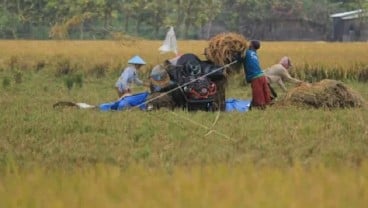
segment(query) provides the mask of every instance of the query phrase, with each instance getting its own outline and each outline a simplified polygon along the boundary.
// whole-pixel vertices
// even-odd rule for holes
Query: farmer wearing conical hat
[[[152,70],[150,74],[150,86],[151,92],[159,92],[164,91],[172,85],[174,84],[172,80],[171,82],[169,75],[166,70],[164,65],[160,64],[158,65],[156,65]]]
[[[131,84],[134,83],[138,85],[143,85],[143,81],[138,78],[138,76],[137,72],[142,66],[146,64],[144,60],[141,57],[137,56],[133,56],[128,62],[129,65],[126,67],[120,76],[115,85],[116,88],[118,93],[119,98],[128,95],[132,93],[131,88]]]
[[[251,83],[252,93],[252,101],[251,106],[263,109],[269,104],[271,103],[270,88],[269,90],[268,82],[265,76],[263,71],[260,66],[258,58],[257,51],[260,47],[260,42],[257,40],[252,40],[248,48],[245,53],[245,57],[243,61],[243,64],[245,72],[247,82]]]
[[[283,90],[285,93],[287,90],[284,83],[285,82],[289,82],[297,84],[300,84],[304,82],[293,77],[289,74],[289,70],[292,66],[290,58],[286,56],[282,57],[282,58],[278,64],[273,65],[269,68],[265,70],[265,74],[270,84],[275,83],[277,83]]]

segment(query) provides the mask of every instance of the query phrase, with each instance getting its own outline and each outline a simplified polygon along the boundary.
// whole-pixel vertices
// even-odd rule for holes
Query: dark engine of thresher
[[[206,111],[225,110],[225,99],[224,86],[226,79],[225,75],[221,66],[217,66],[208,61],[201,61],[195,54],[184,54],[179,58],[175,64],[168,62],[164,65],[158,66],[158,68],[154,68],[150,76],[151,84],[151,95],[149,99],[152,102],[148,103],[155,109],[165,107],[173,109],[176,108],[182,108],[190,111],[201,110]]]

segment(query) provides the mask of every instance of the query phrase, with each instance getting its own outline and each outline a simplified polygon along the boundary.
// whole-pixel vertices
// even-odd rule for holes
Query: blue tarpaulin
[[[119,100],[114,102],[104,103],[99,105],[99,109],[102,111],[107,111],[116,110],[118,111],[127,109],[133,107],[138,106],[141,110],[145,110],[146,106],[145,102],[149,94],[148,92],[144,92],[140,93],[134,94],[130,96],[127,96]],[[230,98],[226,100],[226,111],[229,112],[237,111],[238,112],[246,112],[250,109],[251,100],[243,100],[231,98]]]
[[[99,105],[99,109],[102,111],[119,110],[124,110],[132,107],[139,106],[139,107],[141,110],[145,110],[146,108],[145,101],[149,94],[148,92],[141,92],[143,93],[132,94],[134,95],[124,97],[117,101],[108,103],[104,103]]]
[[[247,112],[249,109],[251,104],[251,100],[243,100],[231,98],[227,99],[225,103],[226,103],[226,111],[229,112],[235,111],[240,112]]]

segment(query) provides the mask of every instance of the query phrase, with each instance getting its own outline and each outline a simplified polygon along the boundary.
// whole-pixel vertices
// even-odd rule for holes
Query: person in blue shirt
[[[140,57],[139,56],[135,56],[129,60],[128,63],[129,64],[124,70],[117,81],[115,85],[116,88],[118,93],[118,97],[120,98],[124,96],[128,95],[132,93],[131,86],[132,82],[138,85],[144,85],[143,81],[138,78],[138,76],[137,72],[142,66],[146,64],[144,60]]]
[[[267,80],[260,66],[257,51],[260,47],[260,41],[256,40],[252,40],[249,47],[245,53],[245,57],[243,60],[243,64],[245,72],[246,79],[248,83],[251,83],[252,93],[252,101],[251,106],[258,108],[265,109],[266,105],[270,104],[271,100],[270,91]]]

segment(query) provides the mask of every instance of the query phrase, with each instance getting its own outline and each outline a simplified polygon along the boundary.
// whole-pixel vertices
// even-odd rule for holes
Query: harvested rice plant
[[[130,57],[139,54],[148,64],[138,73],[142,80],[148,79],[149,70],[155,65],[173,57],[173,54],[160,54],[157,50],[162,42],[135,39],[124,41],[0,41],[0,133],[0,207],[364,207],[368,202],[368,126],[368,113],[365,103],[368,99],[367,76],[367,43],[285,42],[263,42],[259,54],[262,67],[266,68],[278,62],[282,56],[289,56],[293,63],[292,75],[307,82],[309,85],[287,85],[288,93],[275,86],[280,98],[280,105],[271,106],[264,111],[254,110],[245,113],[229,112],[189,112],[178,109],[173,111],[165,109],[147,112],[137,110],[108,112],[70,107],[53,109],[52,105],[59,101],[83,102],[95,105],[116,100],[114,84]],[[226,98],[237,98],[246,99],[251,97],[250,86],[244,83],[244,76],[242,70],[227,77]],[[211,41],[178,41],[179,53],[193,53],[205,60],[204,49],[208,47]],[[133,88],[135,92],[149,90],[141,85]],[[283,97],[288,103],[281,103]]]
[[[319,82],[311,84],[303,84],[289,91],[279,104],[284,105],[298,105],[302,107],[310,106],[316,108],[349,108],[362,107],[366,104],[364,100],[359,93],[356,92],[346,86],[341,82],[334,80],[325,79]]]

